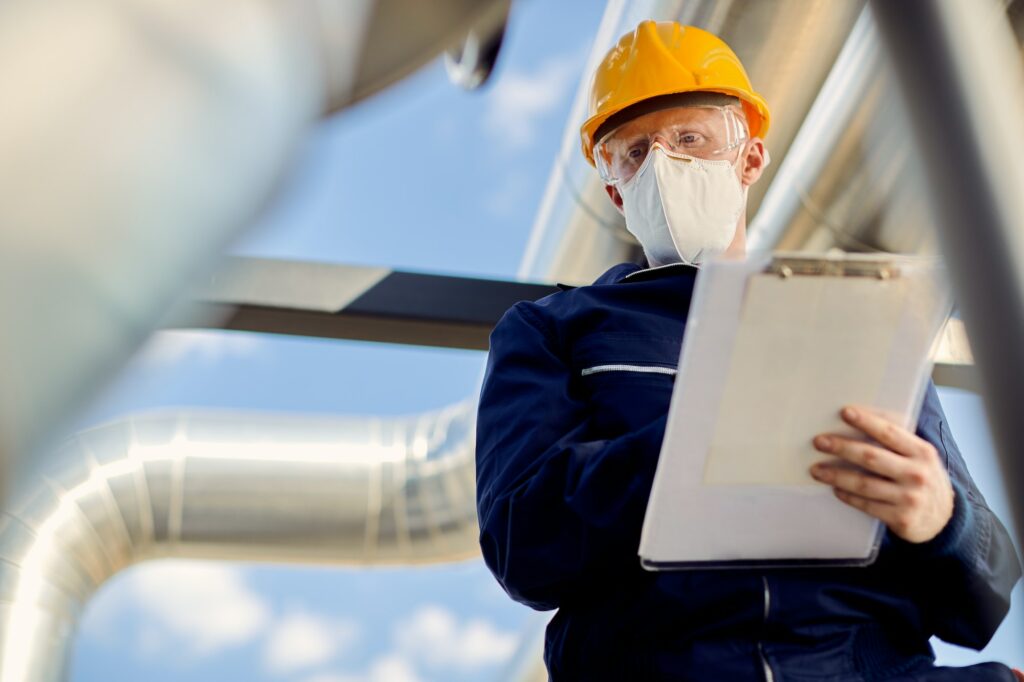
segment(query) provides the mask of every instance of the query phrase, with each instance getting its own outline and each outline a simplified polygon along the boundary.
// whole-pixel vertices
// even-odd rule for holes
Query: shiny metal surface
[[[832,2],[828,0],[745,0],[684,2],[677,0],[648,0],[641,2],[611,1],[608,7],[583,73],[589,74],[618,37],[644,18],[674,19],[706,28],[724,38],[742,60],[756,89],[767,98],[773,119],[767,145],[774,162],[750,192],[747,214],[755,216],[762,198],[826,78],[864,3],[859,0]],[[608,267],[638,255],[633,238],[625,231],[623,220],[607,198],[603,185],[579,152],[578,129],[585,116],[588,79],[584,78],[579,87],[562,141],[519,273],[519,277],[587,284]]]
[[[281,3],[270,0],[168,1],[58,0],[41,4],[24,1],[0,3],[0,89],[4,94],[4,116],[0,118],[0,377],[0,464],[29,454],[144,341],[184,282],[212,265],[220,248],[253,218],[289,163],[303,132],[316,120],[324,97],[317,44],[309,35],[316,23],[309,3]]]
[[[336,90],[328,103],[328,110],[334,110],[365,98],[411,73],[446,50],[464,42],[469,33],[490,37],[502,32],[510,0],[434,0],[427,2],[416,0],[372,0],[372,5],[365,26],[358,27],[359,53],[353,60],[330,59],[331,63],[351,64],[352,72],[347,92]],[[346,44],[333,37],[340,32],[351,34],[351,28],[342,21],[331,20],[328,24],[326,45],[342,47]],[[352,3],[347,0],[315,0],[339,18],[352,11]]]
[[[922,190],[920,169],[909,152],[909,129],[892,80],[889,63],[883,57],[871,8],[865,8],[768,191],[757,216],[749,227],[749,249],[758,250],[782,249],[821,252],[836,248],[846,251],[884,251],[933,255],[936,247]]]
[[[788,246],[793,250],[795,240],[789,234],[795,221],[811,200],[809,196],[812,185],[820,178],[825,167],[832,159],[840,140],[853,124],[855,116],[881,66],[880,48],[870,10],[864,8],[786,155],[777,166],[774,181],[767,191],[756,217],[748,225],[747,247],[750,252],[775,249],[786,235],[790,237]]]
[[[475,404],[467,402],[437,412],[397,419],[319,419],[247,414],[159,414],[131,417],[78,434],[43,468],[22,475],[17,495],[0,518],[0,680],[6,682],[61,680],[78,616],[97,587],[119,570],[144,559],[169,556],[217,559],[344,563],[361,565],[453,561],[478,555],[473,454]]]
[[[888,3],[872,0],[886,46],[893,56],[902,89],[915,124],[912,131],[926,171],[928,197],[934,205],[935,225],[976,356],[985,406],[1014,514],[1018,542],[1024,542],[1024,459],[1020,442],[1020,407],[1024,400],[1024,192],[1024,169],[1014,145],[1024,113],[1024,72],[1016,39],[1006,18],[1005,3],[988,0],[908,0],[897,9]]]
[[[510,5],[510,0],[503,0],[491,4],[491,9],[485,17],[464,36],[460,44],[446,51],[444,57],[446,71],[451,81],[462,88],[469,90],[477,89],[487,81],[495,66],[504,38]]]
[[[16,0],[0,4],[0,89],[4,94],[4,115],[0,119],[0,305],[0,500],[8,461],[35,453],[45,437],[56,438],[62,421],[77,408],[140,346],[188,281],[213,269],[226,244],[253,222],[281,182],[305,134],[320,116],[362,99],[416,69],[475,29],[492,30],[507,10],[508,0],[301,0],[294,2],[263,0],[56,0],[44,3]]]

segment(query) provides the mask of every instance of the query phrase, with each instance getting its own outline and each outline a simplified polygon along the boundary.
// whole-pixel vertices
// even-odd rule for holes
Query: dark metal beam
[[[519,300],[535,300],[567,287],[504,281],[403,272],[380,268],[248,258],[231,258],[224,271],[191,295],[194,302],[164,325],[168,327],[205,328],[476,350],[487,350],[489,334],[507,308]],[[953,319],[945,330],[932,375],[938,385],[977,391],[977,381],[962,323]]]
[[[225,271],[192,295],[195,302],[166,325],[172,327],[203,327],[317,337],[479,350],[487,350],[489,334],[504,312],[519,300],[535,300],[559,290],[549,285],[393,271],[387,269],[242,258],[231,259]]]

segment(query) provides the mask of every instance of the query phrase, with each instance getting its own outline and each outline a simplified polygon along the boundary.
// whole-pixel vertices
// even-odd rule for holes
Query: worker
[[[720,38],[695,27],[646,21],[621,38],[596,69],[589,98],[590,113],[581,130],[583,152],[600,173],[610,197],[644,251],[644,263],[617,264],[591,284],[511,307],[494,329],[477,422],[477,471],[480,542],[487,565],[511,598],[539,610],[558,609],[547,629],[544,656],[551,680],[712,680],[716,681],[1015,680],[1012,670],[996,662],[961,668],[936,667],[929,637],[979,649],[985,646],[1007,612],[1020,567],[1008,535],[972,481],[952,437],[933,385],[929,384],[915,434],[863,407],[847,406],[841,419],[866,437],[860,441],[824,433],[813,439],[823,461],[810,472],[841,501],[883,521],[886,530],[877,559],[868,567],[645,572],[638,559],[640,532],[664,432],[689,303],[700,265],[716,254],[744,254],[746,190],[759,179],[769,160],[763,142],[770,120],[767,102],[753,90],[739,59]]]

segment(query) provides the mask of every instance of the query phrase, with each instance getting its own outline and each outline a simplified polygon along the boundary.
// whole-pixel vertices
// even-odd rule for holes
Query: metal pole
[[[890,51],[903,90],[912,129],[923,161],[936,228],[974,351],[987,412],[1015,520],[1018,542],[1024,547],[1024,450],[1021,425],[1024,402],[1024,165],[1014,155],[1020,135],[1018,123],[1024,119],[1024,98],[1020,54],[999,3],[961,0],[871,0],[882,38]]]

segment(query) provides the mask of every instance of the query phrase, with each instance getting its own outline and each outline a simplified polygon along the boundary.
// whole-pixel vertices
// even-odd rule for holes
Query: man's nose
[[[670,136],[664,132],[658,132],[651,136],[648,149],[653,148],[654,144],[660,142],[664,148],[670,151],[676,151],[675,146],[671,141]]]

